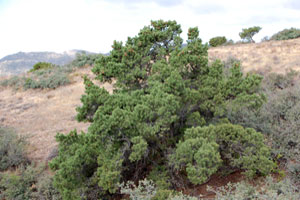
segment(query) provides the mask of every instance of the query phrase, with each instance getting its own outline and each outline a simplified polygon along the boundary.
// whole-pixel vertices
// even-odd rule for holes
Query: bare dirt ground
[[[84,95],[84,84],[81,75],[86,74],[91,76],[90,68],[85,68],[77,71],[72,74],[73,83],[69,85],[58,88],[54,90],[36,90],[18,91],[8,88],[0,88],[0,125],[12,127],[20,134],[29,138],[30,145],[29,150],[29,157],[36,161],[45,161],[56,145],[55,136],[58,132],[63,133],[67,133],[72,130],[76,129],[79,131],[87,131],[89,124],[87,123],[78,123],[75,118],[76,114],[75,108],[81,105],[80,98],[83,93]],[[104,87],[111,91],[112,90],[112,86],[108,84],[103,84]]]
[[[84,123],[78,123],[75,118],[76,114],[75,108],[81,105],[80,98],[84,91],[83,81],[81,77],[84,73],[92,77],[91,68],[83,68],[71,74],[73,80],[72,84],[58,88],[54,90],[36,90],[18,91],[8,88],[0,88],[0,125],[15,128],[18,133],[25,136],[29,136],[30,145],[29,154],[30,158],[37,161],[45,161],[57,144],[54,137],[58,132],[65,133],[75,129],[86,131],[89,125]],[[235,58],[241,60],[244,71],[277,72],[284,73],[286,69],[291,69],[300,70],[300,38],[294,40],[266,42],[254,44],[242,44],[229,46],[209,48],[209,56],[211,60],[218,58],[225,61],[229,58]],[[102,85],[111,92],[112,86],[107,83]]]

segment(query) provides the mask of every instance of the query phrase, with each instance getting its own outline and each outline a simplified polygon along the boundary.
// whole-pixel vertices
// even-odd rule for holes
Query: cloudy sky
[[[0,58],[7,55],[21,51],[25,52],[34,51],[50,51],[61,52],[73,49],[81,49],[96,52],[100,52],[105,53],[110,51],[113,40],[125,41],[128,36],[135,36],[141,28],[149,24],[151,19],[175,20],[182,26],[183,32],[182,36],[186,39],[186,33],[188,28],[198,26],[200,31],[200,36],[206,43],[211,37],[218,36],[225,36],[230,39],[239,40],[239,33],[242,28],[246,28],[252,26],[262,26],[262,31],[253,38],[258,42],[265,36],[269,36],[285,28],[295,27],[300,29],[300,0],[253,0],[249,1],[231,0],[138,0],[0,0]]]

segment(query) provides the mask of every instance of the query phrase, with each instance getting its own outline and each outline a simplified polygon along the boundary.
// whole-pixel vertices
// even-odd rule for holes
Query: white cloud
[[[110,50],[113,40],[125,41],[127,37],[136,35],[140,29],[149,24],[151,19],[175,20],[182,25],[183,33],[185,37],[188,28],[198,26],[200,30],[200,36],[205,42],[214,36],[222,35],[235,40],[239,39],[238,33],[244,28],[251,26],[257,25],[263,28],[261,32],[255,37],[258,40],[266,35],[270,35],[285,28],[295,27],[300,28],[300,15],[293,3],[298,2],[295,0],[280,0],[264,1],[258,0],[246,1],[230,0],[226,1],[220,0],[203,1],[199,0],[155,0],[151,1],[141,0],[133,0],[129,1],[123,0],[21,0],[12,0],[4,7],[0,3],[0,23],[1,27],[0,36],[0,58],[6,55],[20,51],[55,51],[60,52],[71,49],[83,49],[96,52],[107,52]],[[169,2],[173,2],[171,6],[167,6]]]

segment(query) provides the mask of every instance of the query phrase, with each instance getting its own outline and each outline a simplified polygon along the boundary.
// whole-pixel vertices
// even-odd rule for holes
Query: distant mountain
[[[83,52],[83,50],[71,50],[63,53],[47,52],[27,52],[29,53],[22,52],[18,52],[18,53],[6,56],[1,59],[0,60],[0,76],[7,75],[16,75],[27,71],[32,68],[33,65],[39,62],[47,62],[52,63],[58,65],[62,65],[70,63],[75,57],[77,52],[78,53]],[[84,51],[88,54],[92,52],[88,52]]]

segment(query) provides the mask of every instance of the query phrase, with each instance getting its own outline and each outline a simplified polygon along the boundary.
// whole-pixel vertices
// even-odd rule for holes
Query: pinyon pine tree
[[[189,28],[187,45],[183,47],[183,41],[180,35],[182,31],[179,25],[174,21],[167,21],[157,20],[140,30],[137,36],[128,38],[125,44],[115,41],[109,56],[99,58],[92,70],[100,81],[114,82],[114,90],[111,95],[107,90],[96,85],[86,77],[84,81],[86,90],[81,99],[83,105],[77,109],[78,113],[77,120],[91,123],[87,133],[78,133],[74,130],[67,135],[58,134],[56,138],[59,143],[59,155],[51,162],[50,166],[55,172],[54,185],[61,193],[64,199],[87,199],[91,194],[108,199],[121,190],[117,187],[123,182],[132,181],[137,182],[148,176],[152,169],[162,166],[167,171],[172,187],[176,187],[176,183],[187,174],[189,180],[195,184],[203,183],[222,166],[229,166],[235,169],[243,169],[252,176],[259,174],[266,174],[274,170],[274,163],[270,160],[269,149],[263,144],[263,135],[254,130],[231,124],[223,118],[228,103],[247,107],[251,109],[259,109],[265,100],[264,96],[258,92],[262,78],[255,74],[243,76],[238,62],[228,71],[224,72],[223,64],[217,61],[209,65],[208,60],[207,46],[198,37],[199,33],[198,28]]]
[[[253,41],[253,36],[259,32],[262,28],[258,26],[255,26],[253,27],[242,29],[242,32],[239,33],[239,35],[241,38],[242,39],[243,39],[249,42],[255,43],[254,39]]]

